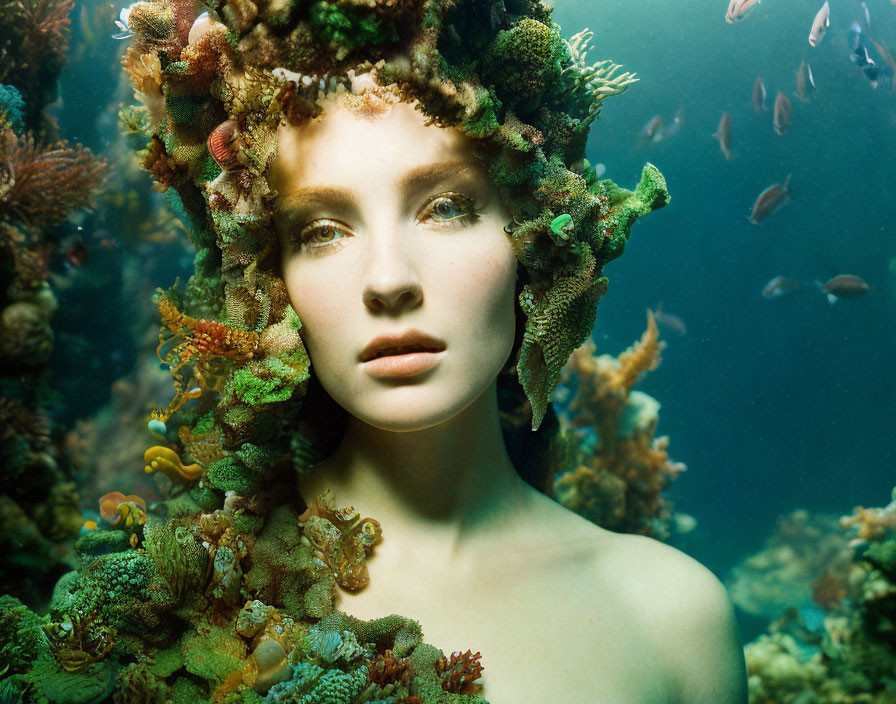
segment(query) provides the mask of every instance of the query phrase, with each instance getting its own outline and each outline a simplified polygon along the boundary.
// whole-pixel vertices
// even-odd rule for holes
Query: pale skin
[[[411,104],[398,102],[372,117],[347,108],[340,98],[330,98],[321,117],[301,128],[280,126],[278,156],[268,178],[277,193],[275,222],[281,242],[283,276],[291,302],[303,322],[302,336],[321,386],[350,414],[346,433],[337,451],[300,483],[301,494],[309,503],[326,489],[333,489],[338,507],[351,505],[382,523],[383,537],[368,560],[370,584],[358,593],[341,592],[337,608],[366,620],[398,612],[421,622],[425,640],[448,653],[469,648],[482,653],[484,696],[493,704],[598,703],[741,704],[746,701],[744,660],[731,606],[723,586],[707,569],[683,553],[652,539],[606,532],[523,483],[509,459],[500,430],[495,380],[513,348],[517,261],[503,227],[511,220],[485,170],[473,158],[470,140],[456,129],[431,126]],[[445,341],[438,365],[410,378],[386,379],[371,377],[357,355],[375,335],[416,328]]]

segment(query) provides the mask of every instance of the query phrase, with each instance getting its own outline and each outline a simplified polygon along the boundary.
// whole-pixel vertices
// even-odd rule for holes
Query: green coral
[[[396,40],[398,36],[394,25],[390,19],[379,17],[373,12],[360,7],[354,7],[344,3],[320,0],[309,7],[309,17],[312,25],[320,40],[328,44],[333,51],[337,61],[342,61],[350,52],[363,47]]]
[[[495,85],[507,108],[522,111],[528,106],[539,104],[544,92],[558,83],[562,69],[560,61],[565,52],[565,45],[561,35],[551,26],[532,18],[524,17],[509,29],[500,31],[489,48],[484,59],[483,71],[488,80]]]
[[[241,669],[247,654],[246,642],[235,634],[232,624],[225,626],[199,625],[195,630],[186,632],[181,641],[181,649],[187,671],[193,674],[217,684],[223,681],[225,677],[233,671]]]
[[[261,485],[261,480],[259,476],[248,468],[234,456],[228,456],[210,465],[206,472],[206,478],[215,487],[223,491],[233,491],[240,495],[250,494],[258,489]]]

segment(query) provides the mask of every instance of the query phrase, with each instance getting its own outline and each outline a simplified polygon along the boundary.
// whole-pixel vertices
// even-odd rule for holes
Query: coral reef
[[[891,504],[881,509],[857,508],[852,516],[844,516],[839,525],[830,519],[816,520],[800,512],[781,521],[778,535],[769,542],[783,546],[799,545],[808,549],[814,544],[834,544],[842,547],[838,550],[826,550],[827,560],[819,560],[804,550],[796,561],[812,563],[818,576],[811,586],[811,592],[820,613],[793,607],[783,612],[766,633],[745,647],[751,704],[778,704],[862,702],[881,704],[892,702],[896,684],[896,567],[896,531],[891,521],[896,508],[896,492],[894,488]],[[792,590],[802,591],[804,603],[810,590],[800,569]],[[875,528],[868,530],[868,516]]]
[[[658,420],[659,403],[646,394],[631,389],[645,371],[657,368],[663,346],[653,314],[647,311],[647,327],[640,340],[616,358],[606,354],[597,356],[595,343],[589,339],[571,354],[555,396],[561,421],[578,450],[569,470],[558,472],[553,482],[554,497],[563,505],[598,524],[614,531],[644,534],[660,539],[667,539],[673,530],[671,504],[660,495],[685,467],[682,463],[671,461],[667,452],[668,436],[654,437]]]
[[[63,442],[63,430],[55,420],[57,408],[50,388],[48,368],[56,340],[52,322],[59,304],[47,274],[51,258],[61,250],[55,225],[93,204],[93,197],[107,172],[107,165],[79,145],[72,147],[57,138],[53,121],[43,119],[43,108],[54,96],[55,82],[67,49],[70,2],[40,0],[33,2],[0,2],[0,367],[0,462],[5,480],[1,495],[0,546],[5,555],[0,572],[0,588],[37,607],[49,597],[48,587],[76,562],[69,544],[82,524],[73,468]]]
[[[813,515],[804,510],[797,510],[779,519],[776,531],[766,542],[762,550],[745,558],[733,568],[726,582],[726,586],[734,604],[747,613],[772,619],[778,618],[788,607],[812,611],[813,605],[834,605],[844,596],[838,587],[845,569],[852,560],[852,552],[835,516]]]
[[[415,102],[432,124],[456,127],[475,140],[475,155],[484,162],[514,220],[505,228],[521,265],[521,337],[514,372],[517,394],[510,404],[544,444],[539,457],[550,466],[559,434],[550,396],[568,356],[591,332],[598,301],[608,287],[602,266],[621,254],[634,220],[669,201],[663,177],[648,164],[634,192],[600,179],[584,157],[585,140],[605,98],[624,89],[635,78],[610,62],[587,62],[588,31],[567,42],[541,2],[436,3],[407,0],[279,3],[211,0],[204,15],[193,0],[149,0],[124,9],[118,23],[130,45],[121,62],[138,102],[118,112],[129,142],[176,214],[196,251],[193,275],[154,296],[162,318],[157,353],[174,381],[175,398],[141,420],[146,433],[134,455],[134,483],[151,475],[160,500],[107,471],[95,473],[108,485],[93,484],[101,511],[84,524],[74,550],[80,562],[58,581],[41,634],[35,635],[34,617],[14,601],[0,602],[0,618],[16,658],[0,683],[2,695],[54,702],[120,701],[309,702],[482,703],[480,653],[443,653],[424,642],[419,623],[396,614],[365,622],[334,610],[337,589],[361,589],[368,580],[365,559],[382,532],[378,522],[324,494],[308,506],[295,493],[295,472],[309,470],[324,445],[318,409],[302,403],[311,379],[310,363],[299,334],[301,325],[277,273],[277,244],[271,230],[271,193],[264,175],[276,155],[276,128],[285,121],[300,126],[321,112],[324,98],[346,94],[356,73],[370,71],[377,85],[368,92]],[[666,460],[648,419],[631,432],[645,447],[630,451],[658,466]],[[8,212],[22,222],[39,223],[41,216],[7,178]],[[130,390],[121,385],[117,410],[130,421],[150,385],[139,377]],[[99,418],[86,439],[69,436],[71,448],[104,442]],[[59,211],[78,200],[58,200]]]

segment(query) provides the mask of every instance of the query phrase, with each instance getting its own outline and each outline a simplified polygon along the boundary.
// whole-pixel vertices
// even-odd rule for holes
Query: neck
[[[363,517],[375,518],[383,527],[383,542],[390,541],[390,553],[400,556],[406,565],[409,561],[456,560],[484,544],[485,539],[512,528],[528,503],[532,491],[519,477],[508,456],[501,433],[495,384],[471,405],[451,419],[435,426],[419,430],[398,432],[376,428],[350,416],[342,443],[334,454],[316,467],[300,484],[301,495],[310,504],[327,488],[334,490],[336,507],[354,506]]]

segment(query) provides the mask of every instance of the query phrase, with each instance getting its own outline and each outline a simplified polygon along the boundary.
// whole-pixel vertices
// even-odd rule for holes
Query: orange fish
[[[730,161],[731,117],[726,110],[722,115],[717,130],[712,136],[718,140],[722,152],[725,157],[726,161]]]
[[[792,175],[788,174],[783,184],[775,184],[767,188],[759,195],[754,203],[749,220],[752,224],[757,224],[770,215],[790,200],[790,193],[788,187],[791,176]]]
[[[767,91],[761,76],[757,76],[753,86],[752,97],[752,102],[755,114],[767,111],[766,99],[767,97]]]
[[[780,89],[777,93],[774,106],[773,124],[775,132],[779,135],[784,135],[791,123],[792,106],[789,100]]]

